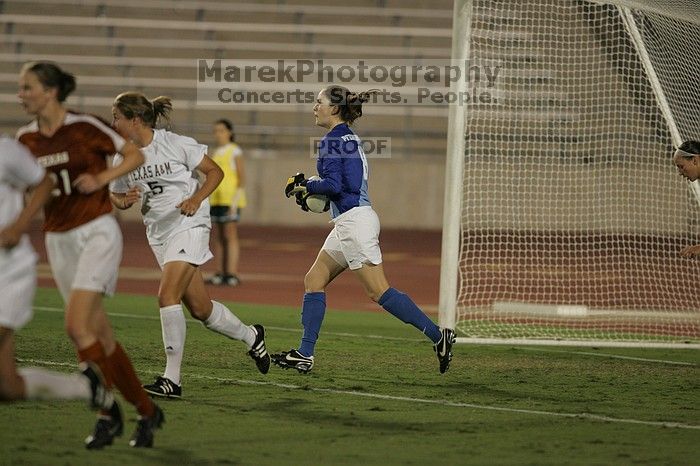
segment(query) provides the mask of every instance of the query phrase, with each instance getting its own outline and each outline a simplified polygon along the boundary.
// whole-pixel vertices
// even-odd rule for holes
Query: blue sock
[[[380,298],[378,302],[383,308],[402,321],[415,327],[431,339],[435,344],[439,341],[442,335],[438,326],[425,314],[418,307],[409,296],[393,288],[389,288]]]
[[[324,317],[326,305],[326,297],[325,292],[312,292],[304,294],[301,319],[304,330],[300,346],[298,350],[303,356],[312,356],[314,353],[314,348],[319,335],[320,328]]]

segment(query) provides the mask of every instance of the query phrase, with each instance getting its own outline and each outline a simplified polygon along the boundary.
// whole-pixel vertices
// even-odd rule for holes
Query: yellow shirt
[[[221,168],[224,174],[224,178],[220,184],[210,196],[209,200],[212,206],[234,206],[240,208],[244,208],[247,204],[245,196],[243,191],[238,189],[239,183],[235,159],[242,156],[242,151],[238,145],[233,142],[218,148],[211,157],[216,164]]]

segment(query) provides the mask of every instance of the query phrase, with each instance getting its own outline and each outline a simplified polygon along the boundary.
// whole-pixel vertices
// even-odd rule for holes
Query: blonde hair
[[[136,92],[124,92],[116,97],[113,106],[119,110],[127,119],[132,119],[137,117],[142,120],[145,125],[155,128],[157,123],[164,120],[166,125],[170,122],[169,115],[172,110],[172,101],[170,97],[160,96],[150,101],[143,94]]]

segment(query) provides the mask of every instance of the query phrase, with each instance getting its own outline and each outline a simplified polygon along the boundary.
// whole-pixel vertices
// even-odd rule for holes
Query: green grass
[[[700,456],[700,430],[621,421],[626,420],[700,426],[700,353],[692,350],[591,349],[490,346],[457,346],[450,372],[440,377],[431,347],[415,330],[382,313],[327,312],[313,372],[307,375],[272,368],[267,377],[257,373],[242,344],[212,333],[190,320],[184,363],[184,400],[161,402],[167,421],[152,450],[135,450],[126,445],[136,414],[126,405],[127,432],[115,445],[97,453],[84,450],[81,441],[93,426],[94,416],[78,402],[39,402],[0,405],[0,464],[74,465],[79,464],[163,464],[167,465],[216,464],[363,465],[380,464],[698,464]],[[113,326],[143,380],[151,380],[164,366],[160,327],[155,298],[123,295],[107,301],[108,312],[146,318],[111,316]],[[35,319],[18,334],[17,354],[24,365],[54,362],[57,370],[70,370],[76,358],[62,329],[62,313],[43,309],[62,307],[55,290],[39,290]],[[273,352],[298,345],[299,309],[234,304],[233,309],[245,322],[261,322],[269,328],[268,345]],[[611,358],[606,354],[691,363],[687,365]],[[557,417],[547,413],[593,414],[615,419],[606,421],[582,417]],[[368,338],[368,334],[394,338]],[[406,397],[389,399],[376,396]]]

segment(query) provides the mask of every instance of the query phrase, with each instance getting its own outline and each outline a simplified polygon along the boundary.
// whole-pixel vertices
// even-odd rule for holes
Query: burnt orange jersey
[[[87,173],[95,175],[107,169],[107,157],[122,150],[125,140],[99,118],[91,115],[68,112],[62,125],[51,138],[40,134],[37,121],[35,121],[19,129],[17,139],[29,148],[38,161],[54,178],[56,185],[52,198],[45,207],[45,215],[44,230],[56,232],[67,231],[84,224],[112,210],[107,186],[91,194],[81,194],[72,184],[80,174]]]

